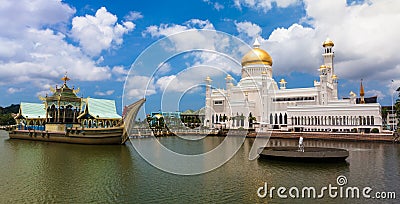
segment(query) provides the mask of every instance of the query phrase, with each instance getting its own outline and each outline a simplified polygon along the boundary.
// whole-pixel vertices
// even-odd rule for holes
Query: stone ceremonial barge
[[[115,101],[111,100],[90,98],[83,98],[76,95],[80,89],[68,88],[67,83],[70,79],[65,75],[62,79],[64,82],[61,87],[51,88],[52,96],[40,97],[43,103],[29,103],[21,102],[19,112],[15,118],[17,124],[17,128],[9,132],[10,139],[21,139],[42,141],[71,143],[84,144],[124,144],[128,138],[128,130],[136,117],[138,111],[145,101],[144,98],[124,108],[124,118],[117,114],[116,110]]]

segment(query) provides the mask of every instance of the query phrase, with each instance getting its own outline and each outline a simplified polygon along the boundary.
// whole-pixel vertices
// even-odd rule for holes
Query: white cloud
[[[143,18],[143,14],[142,16],[141,12],[135,11],[130,11],[124,18],[129,21],[132,21]]]
[[[253,40],[261,34],[262,30],[260,26],[256,24],[247,21],[241,22],[236,22],[235,20],[235,24],[236,28],[239,33],[239,34],[243,34],[246,36],[242,36],[245,38],[248,37],[252,40]]]
[[[122,75],[127,75],[129,71],[123,68],[125,67],[122,66],[115,66],[114,68],[113,66],[112,73]]]
[[[279,74],[289,73],[293,71],[316,74],[316,71],[321,63],[322,55],[322,42],[315,35],[315,30],[303,26],[298,24],[294,24],[287,28],[278,28],[273,31],[267,40],[261,38],[261,47],[269,53],[273,59],[273,65],[274,73]]]
[[[372,89],[374,90],[369,90],[365,92],[367,98],[368,97],[373,96],[377,96],[379,100],[385,97],[385,94],[381,93],[383,92],[379,90],[376,90]]]
[[[317,74],[316,70],[322,62],[322,42],[329,36],[335,43],[335,70],[339,77],[343,79],[358,80],[362,78],[369,80],[388,81],[393,78],[400,79],[400,75],[393,76],[394,73],[400,73],[400,57],[398,54],[397,44],[395,43],[400,35],[400,29],[392,26],[400,24],[400,14],[396,8],[400,8],[400,1],[392,0],[373,0],[363,3],[348,5],[345,0],[335,1],[304,0],[306,15],[299,23],[304,23],[312,26],[308,27],[296,23],[286,28],[277,28],[265,39],[261,39],[261,47],[270,53],[274,62],[274,73],[280,74],[295,71]],[[248,35],[246,30],[244,29],[239,33]]]
[[[167,63],[163,63],[158,66],[157,74],[165,74],[171,71],[172,67],[171,68],[171,64],[166,62]]]
[[[0,6],[0,73],[0,85],[12,84],[14,88],[17,87],[33,86],[39,88],[39,94],[47,92],[50,84],[61,84],[60,79],[66,71],[72,80],[85,81],[95,81],[107,79],[111,77],[110,67],[97,65],[103,61],[102,57],[98,58],[97,62],[90,57],[83,53],[81,48],[68,42],[69,40],[65,33],[69,32],[67,29],[71,22],[71,17],[75,13],[75,9],[60,1],[35,0],[23,1],[3,1]],[[121,33],[116,26],[115,33]],[[125,27],[131,27],[128,22]]]
[[[98,91],[94,92],[95,95],[102,96],[107,96],[111,95],[116,91],[114,90],[108,90],[104,92]]]
[[[246,7],[257,10],[260,10],[266,13],[267,12],[272,8],[272,3],[276,3],[276,6],[280,8],[286,8],[290,6],[298,4],[301,1],[299,0],[234,0],[234,4],[237,8],[241,9],[242,7]]]
[[[111,76],[108,67],[98,67],[94,61],[84,55],[79,48],[73,46],[65,41],[65,35],[58,33],[56,33],[51,29],[41,30],[30,28],[22,38],[8,39],[8,42],[19,45],[14,52],[7,55],[0,55],[0,71],[2,74],[0,77],[0,84],[7,83],[26,83],[28,79],[31,82],[37,79],[48,79],[47,83],[52,80],[60,77],[67,71],[72,79],[93,81],[107,79]],[[4,43],[0,37],[0,44]],[[7,82],[10,78],[12,81]]]
[[[20,92],[24,89],[20,88],[17,88],[11,87],[7,89],[7,92],[11,94],[18,93],[16,92]]]
[[[210,0],[204,0],[202,1],[208,4],[208,5],[212,5],[214,9],[216,9],[218,11],[222,10],[223,8],[224,10],[224,5],[223,5],[218,2],[213,2]]]
[[[124,22],[121,24],[117,23],[117,18],[114,14],[109,13],[105,7],[101,7],[101,8],[97,10],[95,16],[89,15],[74,17],[72,21],[72,26],[71,35],[74,39],[78,40],[80,45],[86,53],[92,56],[96,56],[102,52],[100,51],[106,50],[115,45],[121,45],[123,41],[123,35],[131,31],[135,28],[135,24],[129,21]]]
[[[113,66],[111,73],[112,71],[112,73],[115,77],[117,81],[125,81],[127,75],[129,71],[129,70],[124,69],[124,67],[122,66],[115,66],[114,68]]]
[[[221,4],[217,2],[215,3],[214,4],[214,8],[219,11],[220,10],[224,9],[224,6]]]
[[[168,36],[179,33],[186,30],[193,29],[214,29],[214,28],[213,24],[208,20],[193,19],[186,21],[183,25],[173,24],[162,24],[158,26],[154,25],[147,27],[145,31],[142,33],[144,37],[148,34],[154,37]]]
[[[131,100],[143,98],[146,96],[151,95],[156,93],[155,87],[154,84],[154,79],[146,76],[134,75],[130,75],[126,82],[126,83],[124,87],[124,99],[129,101]],[[129,104],[125,100],[124,103]]]
[[[75,13],[75,9],[66,4],[59,0],[55,1],[41,0],[20,0],[16,1],[12,0],[2,0],[0,7],[0,32],[2,37],[9,38],[14,38],[18,36],[23,36],[25,30],[32,28],[39,28],[43,26],[52,26],[57,27],[65,25],[69,20],[71,16]]]

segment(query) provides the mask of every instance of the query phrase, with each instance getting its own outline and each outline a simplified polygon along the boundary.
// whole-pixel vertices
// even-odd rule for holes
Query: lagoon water
[[[0,130],[0,203],[267,203],[361,203],[367,201],[360,199],[350,199],[330,198],[327,193],[323,199],[281,199],[276,195],[272,198],[259,198],[256,190],[267,182],[268,186],[281,187],[296,187],[313,186],[317,189],[330,184],[338,186],[336,179],[341,175],[346,176],[348,183],[344,186],[371,187],[374,191],[396,191],[397,200],[385,200],[369,199],[368,203],[400,203],[400,144],[382,143],[305,141],[305,146],[319,146],[343,148],[348,149],[350,153],[347,163],[335,164],[310,164],[270,161],[259,159],[252,161],[248,160],[248,155],[254,139],[247,139],[234,157],[225,164],[209,173],[193,176],[180,176],[164,172],[147,163],[135,150],[131,144],[110,146],[95,146],[16,140],[9,140],[6,132]],[[181,139],[177,137],[158,138],[161,143],[171,149],[186,154],[203,152],[215,148],[224,138],[218,137],[207,137],[201,140],[191,141]],[[297,141],[289,140],[269,140],[269,146],[288,145],[295,145]],[[150,144],[151,139],[143,137],[143,145]],[[155,146],[147,145],[150,150]]]

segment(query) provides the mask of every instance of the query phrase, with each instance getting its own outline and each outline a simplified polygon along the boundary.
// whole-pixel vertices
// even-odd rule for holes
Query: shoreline
[[[340,141],[351,141],[355,142],[359,141],[372,142],[399,143],[400,143],[400,136],[395,134],[375,133],[343,133],[321,132],[288,132],[272,131],[264,133],[249,132],[244,130],[239,131],[237,130],[232,130],[224,134],[219,133],[215,133],[195,132],[187,132],[171,131],[170,134],[155,134],[154,137],[161,137],[177,135],[188,136],[192,135],[195,136],[202,135],[222,137],[229,136],[241,136],[246,135],[246,138],[255,138],[257,137],[275,139],[294,139],[298,140],[301,136],[305,139],[312,140],[317,140]],[[151,134],[142,134],[139,136],[151,136]],[[140,135],[134,134],[130,137],[134,138]]]

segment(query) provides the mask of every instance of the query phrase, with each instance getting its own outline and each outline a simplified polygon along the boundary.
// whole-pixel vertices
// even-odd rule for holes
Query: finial
[[[66,82],[70,80],[71,79],[67,77],[67,72],[65,72],[65,74],[63,78],[60,79],[63,81],[64,81],[64,85],[66,85]]]
[[[258,40],[258,37],[256,37],[254,43],[253,44],[253,48],[259,48],[260,46],[260,44]]]

